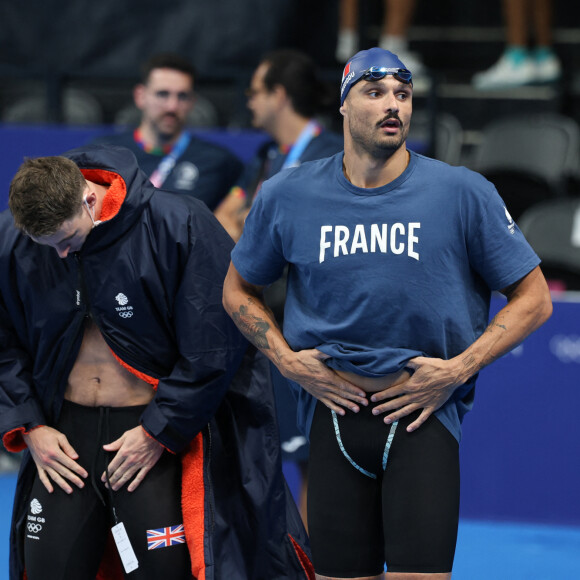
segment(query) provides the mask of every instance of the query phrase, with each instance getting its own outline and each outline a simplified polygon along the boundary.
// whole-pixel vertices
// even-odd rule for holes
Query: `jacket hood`
[[[110,186],[115,179],[120,179],[119,189],[124,189],[124,197],[120,198],[118,210],[92,230],[84,244],[83,249],[97,250],[103,244],[109,245],[121,236],[139,220],[146,204],[155,191],[146,174],[139,168],[134,154],[126,148],[114,146],[88,145],[68,151],[62,156],[70,159],[76,164],[87,180]]]

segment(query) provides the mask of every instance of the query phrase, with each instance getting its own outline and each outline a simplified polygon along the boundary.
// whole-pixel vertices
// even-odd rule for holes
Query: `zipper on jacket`
[[[54,387],[48,402],[48,406],[47,410],[51,416],[47,419],[55,420],[53,409],[54,402],[59,385],[64,382],[64,375],[71,372],[68,364],[68,360],[73,347],[84,327],[84,323],[87,317],[86,308],[83,317],[77,317],[78,320],[77,327],[70,337],[62,352],[65,354],[59,359],[63,361],[63,370],[58,380],[54,381]],[[74,254],[77,265],[77,287],[75,290],[75,298],[76,302],[75,306],[82,310],[83,302],[82,276],[80,266],[80,259],[77,252]]]

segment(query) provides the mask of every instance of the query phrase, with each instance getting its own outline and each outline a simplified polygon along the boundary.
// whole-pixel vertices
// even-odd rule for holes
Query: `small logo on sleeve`
[[[506,217],[508,222],[508,226],[507,226],[509,231],[512,236],[515,232],[515,223],[513,219],[509,213],[506,207],[504,205],[504,209]]]

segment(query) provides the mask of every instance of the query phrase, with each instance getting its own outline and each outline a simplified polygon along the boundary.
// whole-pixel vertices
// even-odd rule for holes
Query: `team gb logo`
[[[119,305],[124,306],[127,304],[128,304],[128,299],[123,293],[119,293],[115,298],[119,304]]]
[[[115,297],[115,299],[119,305],[119,306],[115,308],[121,318],[130,318],[134,315],[133,307],[128,304],[129,300],[126,295],[122,293],[118,293]]]

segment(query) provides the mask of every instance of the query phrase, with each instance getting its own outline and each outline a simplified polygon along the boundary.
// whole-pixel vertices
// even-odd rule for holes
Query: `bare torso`
[[[110,350],[97,327],[93,322],[88,322],[85,328],[82,344],[76,361],[70,373],[65,393],[65,399],[86,406],[110,406],[114,407],[143,405],[149,403],[153,397],[154,393],[152,386],[134,375],[121,366]]]
[[[371,393],[384,390],[390,387],[401,383],[407,380],[412,375],[407,369],[401,369],[400,371],[380,377],[370,377],[358,375],[354,373],[336,370],[339,375],[368,393]]]

